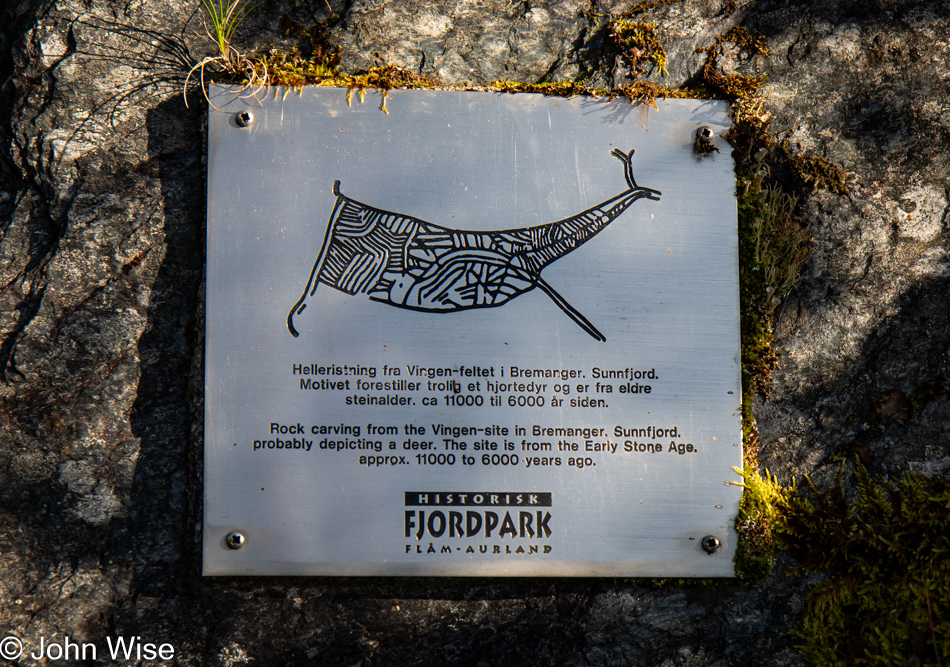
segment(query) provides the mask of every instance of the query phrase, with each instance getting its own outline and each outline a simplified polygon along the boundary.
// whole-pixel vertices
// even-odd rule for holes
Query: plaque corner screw
[[[699,154],[704,155],[713,152],[719,152],[719,149],[714,145],[713,141],[715,137],[715,132],[710,126],[701,126],[695,130],[694,139],[694,150]]]
[[[241,110],[234,114],[235,121],[238,126],[244,128],[249,127],[254,121],[254,114],[249,110]]]
[[[228,548],[234,550],[242,549],[246,541],[244,534],[234,531],[225,536],[225,542]]]
[[[714,536],[708,535],[703,537],[701,543],[703,550],[709,554],[713,554],[720,548],[721,544],[720,540]]]

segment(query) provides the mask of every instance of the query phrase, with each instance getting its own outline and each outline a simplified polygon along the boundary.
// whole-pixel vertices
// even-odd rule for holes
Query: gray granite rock
[[[787,631],[797,623],[812,580],[785,576],[787,561],[762,585],[658,589],[641,582],[616,580],[202,579],[200,573],[204,107],[193,94],[187,109],[180,93],[188,68],[211,51],[193,2],[160,0],[96,3],[80,0],[15,0],[0,7],[0,373],[0,634],[95,642],[103,653],[108,637],[138,635],[153,643],[170,642],[181,665],[515,665],[801,665]],[[901,408],[901,396],[950,377],[950,240],[947,229],[950,180],[950,19],[944,2],[762,2],[755,3],[683,2],[654,7],[643,18],[656,23],[669,55],[669,75],[647,72],[655,80],[674,87],[695,76],[705,57],[695,51],[739,24],[766,35],[774,55],[768,59],[726,51],[724,66],[769,75],[767,109],[795,152],[806,151],[838,163],[851,175],[848,196],[814,192],[801,205],[816,243],[801,283],[780,307],[777,329],[782,362],[769,399],[757,401],[763,464],[785,481],[805,473],[825,484],[838,469],[829,459],[841,451],[860,451],[873,470],[894,477],[909,469],[947,475],[950,399],[938,394],[914,411]],[[391,62],[450,83],[570,78],[590,74],[597,85],[623,84],[631,74],[605,47],[606,19],[629,8],[629,3],[372,0],[273,0],[252,17],[239,41],[244,49],[295,42],[279,29],[282,12],[313,23],[333,9],[345,17],[330,34],[349,69]]]

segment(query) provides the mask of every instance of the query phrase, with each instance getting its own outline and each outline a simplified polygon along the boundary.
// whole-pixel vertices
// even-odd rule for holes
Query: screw
[[[242,533],[234,531],[228,534],[225,538],[225,542],[228,547],[233,550],[238,550],[244,546],[246,539]]]
[[[714,536],[709,535],[702,538],[702,547],[707,553],[712,554],[716,552],[720,548],[721,544],[719,540]]]
[[[700,126],[695,132],[694,150],[698,153],[703,155],[715,152],[719,153],[719,149],[714,145],[713,141],[715,134],[713,130],[708,126]]]
[[[253,113],[248,110],[243,110],[235,113],[235,120],[236,124],[240,127],[249,127],[253,123],[254,119]]]

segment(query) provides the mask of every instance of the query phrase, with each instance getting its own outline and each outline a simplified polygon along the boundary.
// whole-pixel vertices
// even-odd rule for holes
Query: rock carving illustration
[[[292,336],[299,336],[292,320],[306,309],[305,300],[315,294],[319,282],[349,294],[367,293],[370,299],[402,308],[426,312],[446,312],[498,306],[537,287],[550,297],[558,307],[594,338],[603,342],[607,338],[540,276],[544,267],[589,241],[641,197],[659,202],[660,191],[636,185],[631,164],[634,149],[627,154],[615,148],[610,154],[622,161],[628,189],[613,198],[566,219],[538,226],[494,231],[467,231],[443,227],[410,216],[379,209],[351,199],[340,192],[340,181],[334,181],[333,192],[337,198],[320,251],[303,292],[288,314],[287,325]]]

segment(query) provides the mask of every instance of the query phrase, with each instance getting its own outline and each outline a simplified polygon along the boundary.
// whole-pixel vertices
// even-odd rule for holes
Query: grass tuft
[[[227,66],[237,66],[235,59],[237,53],[232,44],[232,38],[235,31],[255,8],[262,4],[263,0],[200,0],[210,23],[209,34],[218,46],[221,61]]]
[[[192,76],[197,76],[203,94],[208,101],[206,75],[222,73],[225,78],[236,78],[243,79],[248,87],[262,88],[270,83],[266,64],[260,59],[240,53],[231,42],[235,31],[253,10],[261,4],[264,0],[200,0],[210,26],[207,29],[208,35],[217,46],[218,54],[204,58],[189,71],[184,82],[184,94],[186,107],[188,106],[187,93]]]

